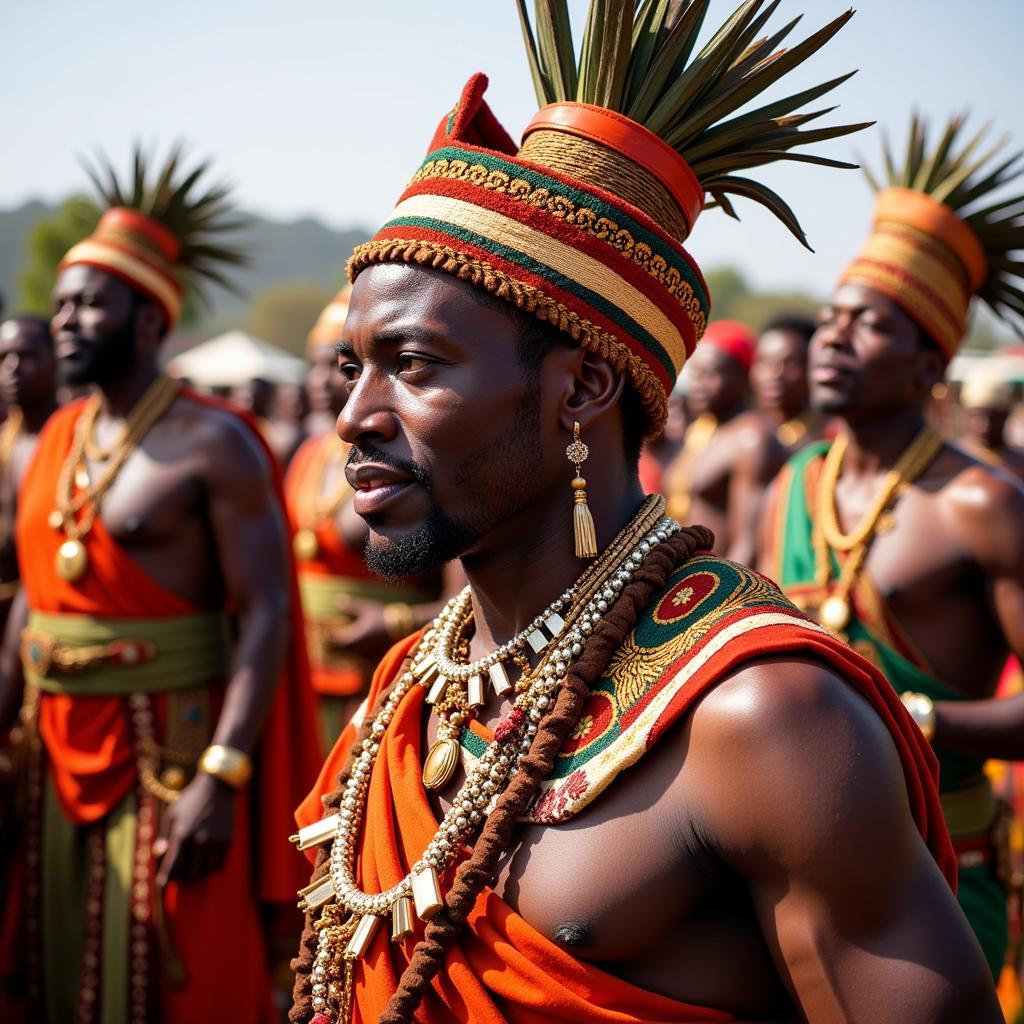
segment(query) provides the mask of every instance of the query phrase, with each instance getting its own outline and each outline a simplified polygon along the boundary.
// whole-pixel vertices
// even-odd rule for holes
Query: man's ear
[[[565,383],[559,404],[559,417],[562,428],[568,433],[572,432],[574,422],[579,422],[581,430],[585,431],[620,402],[625,381],[625,371],[616,369],[609,360],[581,347],[576,349],[562,349],[559,353],[564,364],[561,368],[565,375]]]
[[[920,346],[917,361],[917,375],[920,392],[924,395],[930,395],[936,385],[944,381],[947,368],[947,362],[937,347],[931,344]]]
[[[164,312],[157,304],[150,302],[141,302],[138,307],[135,316],[135,333],[137,338],[146,342],[154,347],[162,341],[168,330],[168,326]]]

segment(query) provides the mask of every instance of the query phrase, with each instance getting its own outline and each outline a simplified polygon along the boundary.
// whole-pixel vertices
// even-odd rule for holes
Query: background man
[[[925,404],[961,340],[972,292],[1002,310],[1005,250],[1024,247],[1024,233],[1015,218],[984,212],[973,218],[962,210],[960,196],[983,201],[991,184],[986,165],[959,180],[958,121],[951,122],[936,151],[928,149],[923,127],[915,121],[911,165],[892,171],[898,182],[926,181],[945,201],[895,183],[878,192],[873,232],[822,311],[809,356],[814,407],[844,420],[846,431],[833,445],[814,444],[789,461],[778,481],[762,536],[762,566],[795,601],[881,666],[893,687],[904,696],[939,755],[944,810],[960,857],[958,896],[996,974],[1001,969],[1007,941],[1005,831],[982,765],[987,757],[1024,758],[1024,697],[991,700],[1008,653],[1024,651],[1024,488],[944,441],[925,421]],[[918,173],[927,159],[930,174]]]
[[[960,394],[960,403],[966,412],[964,440],[965,447],[976,457],[1001,468],[1024,482],[1024,454],[1011,447],[1006,441],[1006,425],[1014,405],[1015,386],[1011,383],[980,370],[970,375],[963,383]]]
[[[810,408],[807,363],[808,345],[815,330],[814,320],[798,314],[781,314],[764,325],[756,343],[750,378],[755,406],[774,428],[777,439],[789,455],[823,436],[825,417]]]
[[[18,488],[34,451],[42,428],[57,407],[56,399],[55,358],[48,320],[33,316],[16,316],[0,324],[0,391],[8,411],[0,432],[0,621],[4,623],[18,585],[18,571],[14,540],[14,528]]]
[[[746,326],[733,320],[709,323],[700,348],[696,351],[686,371],[691,385],[686,399],[693,419],[687,428],[681,452],[665,472],[664,485],[669,514],[681,522],[698,522],[711,528],[716,537],[715,551],[742,563],[752,563],[756,548],[757,518],[765,490],[784,461],[785,449],[776,439],[773,426],[750,408],[750,374],[756,338]]]
[[[23,482],[17,532],[23,586],[10,619],[0,682],[0,724],[9,725],[21,701],[23,670],[40,746],[29,779],[24,922],[29,972],[30,1016],[55,1022],[101,1019],[140,1021],[215,1021],[228,1005],[243,1020],[267,1019],[273,1008],[260,905],[288,902],[296,867],[272,837],[315,761],[317,747],[303,651],[293,640],[294,581],[271,457],[249,424],[160,374],[157,359],[160,342],[181,311],[183,275],[193,283],[240,257],[217,230],[228,211],[223,192],[193,193],[198,175],[165,167],[158,191],[146,173],[144,154],[136,153],[132,189],[111,178],[102,195],[109,207],[94,234],[66,254],[54,289],[51,326],[63,372],[73,385],[93,384],[93,395],[52,416]]]

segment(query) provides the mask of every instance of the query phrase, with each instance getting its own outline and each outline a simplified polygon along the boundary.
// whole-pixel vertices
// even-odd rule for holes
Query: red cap
[[[711,345],[734,359],[745,372],[749,372],[752,364],[756,342],[756,336],[746,325],[738,321],[718,320],[708,325],[701,341],[701,345]]]

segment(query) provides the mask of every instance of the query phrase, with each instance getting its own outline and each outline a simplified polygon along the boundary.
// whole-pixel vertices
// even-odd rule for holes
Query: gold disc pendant
[[[53,510],[48,517],[48,525],[55,530],[59,530],[63,528],[64,520],[63,514],[58,510]]]
[[[300,561],[306,562],[314,560],[319,553],[319,544],[315,532],[307,528],[301,528],[296,533],[293,541],[295,557]]]
[[[820,623],[834,633],[842,633],[849,624],[851,616],[849,602],[836,594],[826,599],[819,608],[818,617]]]
[[[443,788],[451,779],[459,762],[459,745],[457,741],[449,737],[435,739],[424,762],[422,780],[425,787],[430,790],[437,790]]]
[[[61,545],[55,558],[55,571],[59,578],[67,582],[76,582],[84,576],[88,568],[88,556],[85,546],[79,539],[68,539]]]

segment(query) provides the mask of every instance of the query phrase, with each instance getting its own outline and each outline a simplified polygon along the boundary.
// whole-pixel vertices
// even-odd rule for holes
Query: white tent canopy
[[[167,368],[169,373],[176,377],[184,377],[202,387],[233,387],[254,379],[263,379],[275,384],[300,383],[305,379],[307,368],[306,362],[268,342],[239,330],[234,330],[218,336],[187,350],[170,361]]]
[[[976,372],[998,379],[1014,382],[1024,382],[1024,346],[1015,346],[1008,349],[998,350],[986,354],[965,353],[958,354],[954,359],[947,374],[947,379],[954,381],[962,381]]]

